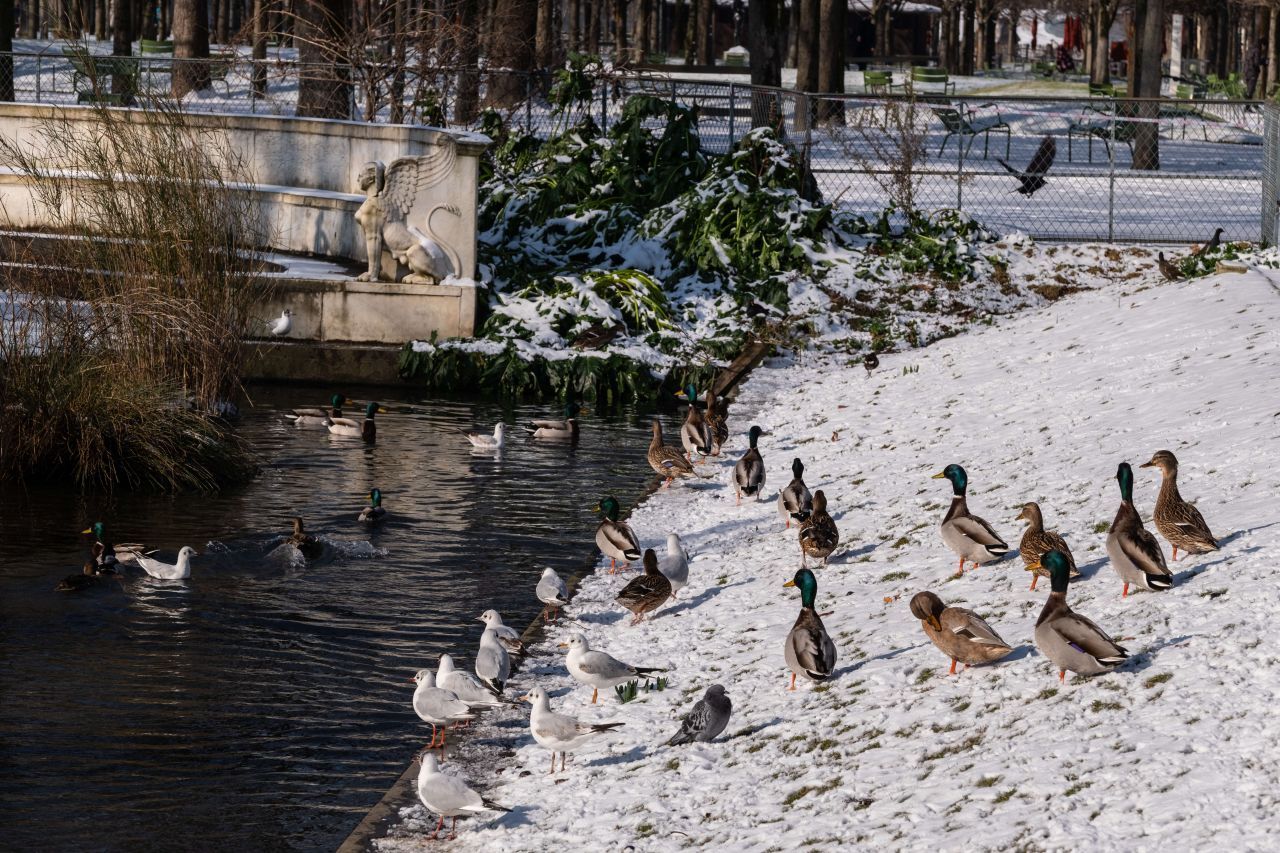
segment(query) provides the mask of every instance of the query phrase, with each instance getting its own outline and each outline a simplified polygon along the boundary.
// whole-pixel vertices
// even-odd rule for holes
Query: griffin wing
[[[440,182],[452,171],[456,158],[456,144],[451,137],[442,136],[429,153],[414,157],[398,158],[387,167],[382,195],[401,219],[408,216],[421,191]],[[421,214],[425,216],[428,211],[422,210]]]

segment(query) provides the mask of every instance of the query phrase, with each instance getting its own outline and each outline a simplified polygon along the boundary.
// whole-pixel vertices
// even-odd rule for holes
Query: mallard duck
[[[552,752],[552,773],[554,773],[556,752],[561,753],[561,771],[565,768],[566,754],[577,750],[598,735],[624,725],[620,722],[593,724],[582,723],[576,718],[551,711],[548,694],[541,688],[536,686],[520,700],[529,702],[533,705],[530,717],[530,733],[538,744]]]
[[[779,493],[778,502],[778,514],[784,521],[788,530],[792,519],[802,522],[807,518],[812,510],[813,498],[803,480],[804,466],[799,458],[795,458],[792,464],[793,480]]]
[[[1008,546],[986,521],[968,511],[966,495],[967,487],[967,473],[959,464],[951,464],[932,478],[947,478],[953,486],[953,497],[951,505],[940,526],[942,539],[959,557],[958,573],[962,573],[966,560],[974,563],[975,569],[978,565],[996,560],[1008,552]]]
[[[665,478],[663,489],[676,477],[697,477],[692,465],[682,452],[664,444],[660,421],[655,418],[652,422],[652,437],[647,454],[647,461],[656,473]]]
[[[758,500],[764,486],[766,478],[763,460],[757,446],[758,440],[763,432],[759,426],[753,425],[748,433],[749,441],[749,448],[734,466],[734,480],[738,506],[740,506],[742,495],[755,496]]]
[[[728,441],[729,435],[727,419],[722,408],[723,401],[715,395],[714,390],[709,390],[706,396],[706,410],[703,417],[710,428],[712,438],[711,449],[711,456],[720,456],[723,445]]]
[[[92,561],[87,561],[83,567],[82,573],[69,575],[62,579],[56,587],[56,591],[69,592],[82,591],[97,585],[103,581],[103,575],[99,574],[97,565]],[[109,573],[114,574],[114,570]]]
[[[980,616],[968,609],[957,607],[947,607],[936,594],[926,591],[915,594],[910,603],[911,613],[921,621],[926,636],[951,659],[949,674],[955,674],[957,662],[963,663],[967,669],[971,665],[991,662],[1007,656],[1013,650]]]
[[[541,615],[545,623],[550,622],[568,602],[568,591],[566,583],[552,568],[548,567],[543,571],[535,590],[536,597],[545,605]]]
[[[135,550],[133,546],[120,546],[123,552],[150,576],[162,580],[176,580],[189,578],[191,574],[190,559],[199,555],[194,549],[188,546],[184,546],[179,550],[175,564],[170,564],[154,559],[155,550],[147,551]]]
[[[687,458],[692,462],[694,453],[701,455],[704,461],[711,453],[713,442],[712,430],[698,407],[696,387],[690,384],[676,396],[688,401],[688,412],[681,429],[681,443],[685,450]]]
[[[99,573],[114,573],[115,568],[119,561],[116,551],[116,547],[111,544],[107,537],[104,523],[99,521],[94,523],[88,528],[82,531],[82,535],[90,535],[94,537],[90,548],[91,558],[96,565]],[[122,545],[120,549],[143,550],[142,545]]]
[[[284,415],[291,420],[297,428],[322,429],[327,428],[331,419],[343,417],[342,408],[350,401],[342,393],[334,393],[331,398],[331,407],[327,410],[323,408],[304,408],[294,409]]]
[[[635,535],[626,523],[618,521],[619,507],[618,502],[612,497],[606,497],[595,507],[595,511],[602,513],[604,517],[597,528],[595,540],[602,553],[611,559],[611,574],[616,570],[618,561],[622,561],[624,570],[630,562],[641,559],[641,552]]]
[[[672,584],[659,568],[657,558],[653,549],[646,549],[643,557],[644,573],[632,579],[616,596],[616,600],[634,614],[632,626],[644,620],[646,614],[657,609],[662,604],[672,597]]]
[[[362,509],[358,517],[359,523],[372,524],[379,524],[386,520],[387,512],[382,505],[382,494],[379,488],[375,488],[370,491],[368,497],[370,504]]]
[[[567,648],[566,667],[572,677],[581,684],[593,687],[592,705],[597,702],[599,690],[612,688],[637,679],[646,678],[653,673],[666,672],[666,668],[652,667],[636,667],[620,661],[604,651],[592,649],[584,635],[577,633],[570,636],[569,642],[560,644],[560,648]]]
[[[1160,450],[1141,468],[1156,467],[1162,472],[1163,480],[1154,509],[1154,522],[1157,530],[1170,543],[1172,550],[1172,561],[1177,562],[1179,548],[1190,554],[1205,553],[1218,550],[1218,544],[1199,510],[1180,496],[1177,483],[1178,463],[1176,457],[1170,451]]]
[[[799,615],[786,639],[784,647],[784,657],[792,673],[789,690],[795,690],[796,675],[802,675],[814,681],[824,680],[833,674],[837,655],[835,646],[815,609],[817,583],[814,574],[806,568],[800,568],[792,579],[784,583],[784,587],[798,587],[801,591],[802,607]]]
[[[1065,681],[1065,671],[1087,676],[1110,671],[1124,662],[1129,654],[1092,621],[1073,612],[1065,600],[1070,578],[1070,564],[1065,554],[1050,550],[1042,558],[1041,563],[1048,572],[1052,591],[1037,621],[1034,635],[1036,644],[1040,651],[1059,668],[1060,681]]]
[[[802,566],[807,556],[822,560],[824,568],[827,564],[827,559],[839,543],[839,533],[833,518],[826,511],[827,504],[824,491],[819,489],[813,496],[811,513],[799,526],[798,538],[802,554]]]
[[[1032,568],[1040,565],[1040,557],[1053,549],[1064,554],[1069,562],[1071,575],[1074,579],[1080,576],[1073,557],[1065,541],[1058,533],[1045,530],[1041,511],[1037,503],[1029,502],[1023,506],[1015,520],[1025,520],[1029,523],[1019,544],[1019,552],[1027,570],[1032,572],[1032,580],[1030,588],[1034,592],[1039,576],[1047,576],[1047,572],[1042,568]]]
[[[1181,271],[1176,265],[1165,258],[1163,252],[1158,252],[1158,267],[1164,278],[1169,281],[1177,281],[1183,278]]]
[[[322,555],[324,547],[322,542],[305,531],[302,517],[292,517],[292,535],[287,539],[287,543],[295,548],[307,559],[316,559]]]
[[[1154,535],[1146,530],[1132,501],[1133,473],[1127,461],[1119,464],[1116,478],[1120,487],[1122,501],[1110,529],[1106,544],[1106,549],[1113,568],[1123,583],[1122,597],[1126,597],[1131,584],[1152,591],[1160,591],[1173,588],[1173,577],[1164,560],[1162,551]]]
[[[416,788],[420,801],[428,811],[439,816],[439,820],[430,840],[437,840],[447,817],[452,817],[451,833],[446,837],[449,841],[457,838],[456,823],[459,816],[468,817],[488,811],[509,812],[509,808],[497,804],[472,789],[461,779],[441,772],[435,755],[428,748],[419,753],[420,767]]]
[[[575,440],[579,438],[580,430],[577,418],[581,414],[587,411],[574,399],[565,404],[563,420],[549,419],[535,420],[523,428],[535,438],[540,439],[563,440]]]
[[[495,425],[492,435],[459,430],[468,440],[477,451],[491,452],[501,451],[505,445],[505,425],[501,421]]]
[[[386,413],[385,409],[375,402],[369,402],[366,407],[364,420],[360,422],[346,417],[329,418],[328,431],[333,435],[362,438],[367,444],[376,441],[376,426],[374,418],[376,413]]]
[[[659,561],[659,568],[671,583],[673,600],[679,589],[688,584],[689,568],[688,556],[682,545],[679,535],[675,533],[670,533],[667,538],[667,552]]]

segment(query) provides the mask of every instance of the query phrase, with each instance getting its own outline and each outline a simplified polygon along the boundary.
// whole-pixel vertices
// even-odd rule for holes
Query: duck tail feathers
[[[1147,575],[1146,579],[1148,587],[1153,590],[1161,591],[1171,589],[1174,585],[1172,576],[1154,575]]]
[[[987,551],[992,554],[998,556],[1003,556],[1009,552],[1009,546],[1003,542],[986,546]]]
[[[642,559],[642,553],[637,549],[631,549],[624,551],[624,558],[628,561],[637,561]]]
[[[790,517],[800,522],[807,521],[811,514],[811,512],[804,510],[801,511],[790,513]]]

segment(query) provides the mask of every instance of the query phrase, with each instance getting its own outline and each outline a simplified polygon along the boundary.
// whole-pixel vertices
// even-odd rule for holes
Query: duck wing
[[[981,518],[974,515],[964,515],[951,519],[954,528],[970,539],[986,547],[992,554],[1002,554],[1007,552],[1009,546],[995,532],[991,525]]]
[[[944,630],[973,643],[988,646],[1010,647],[978,614],[965,608],[950,607],[943,611],[940,621]]]
[[[1116,541],[1125,557],[1147,575],[1166,576],[1171,575],[1158,542],[1153,534],[1139,526],[1121,529],[1117,532]]]
[[[1053,620],[1050,624],[1055,632],[1070,644],[1074,649],[1090,656],[1103,665],[1115,665],[1127,659],[1128,652],[1098,626],[1087,618],[1072,611],[1067,613]]]
[[[789,637],[796,660],[802,668],[814,678],[826,678],[834,671],[836,655],[834,645],[826,631],[821,619],[813,611],[803,610],[793,628]]]

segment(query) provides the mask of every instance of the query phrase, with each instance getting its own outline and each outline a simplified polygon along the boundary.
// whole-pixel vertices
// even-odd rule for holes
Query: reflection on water
[[[543,566],[571,576],[595,561],[593,504],[608,492],[628,506],[648,479],[646,420],[633,411],[610,419],[588,414],[579,444],[527,443],[517,430],[502,455],[475,455],[457,428],[489,431],[499,417],[514,425],[543,411],[450,401],[383,398],[376,446],[295,428],[278,411],[323,402],[325,389],[256,389],[242,426],[267,463],[252,486],[216,497],[82,499],[50,489],[0,490],[0,793],[5,807],[5,849],[334,849],[401,771],[424,735],[411,709],[409,675],[446,650],[468,666],[482,627],[475,616],[492,605],[513,625],[524,626],[541,610],[532,592]],[[135,568],[79,594],[56,593],[53,587],[85,560],[77,532],[100,518],[116,541],[144,541],[171,562],[182,544],[201,552],[187,581],[154,581]],[[324,555],[308,564],[282,543],[295,513],[327,544]],[[371,531],[355,520],[371,487],[381,487],[390,519]],[[657,544],[666,531],[639,531],[645,544]]]

